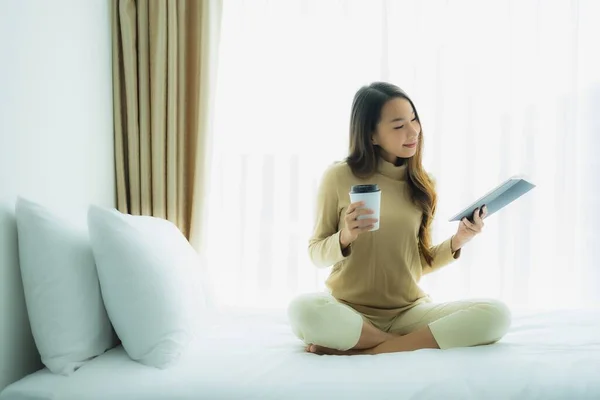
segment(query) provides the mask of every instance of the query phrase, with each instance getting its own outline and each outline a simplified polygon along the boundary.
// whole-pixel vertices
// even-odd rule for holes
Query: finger
[[[345,217],[346,225],[351,229],[353,229],[357,227],[359,223],[359,221],[356,216],[354,211],[353,213],[347,214]]]
[[[477,226],[469,221],[467,218],[463,218],[462,222],[467,229],[473,232],[477,233],[479,232]]]
[[[363,206],[364,206],[364,201],[358,201],[360,202],[351,203],[348,207],[346,211],[347,216],[348,215],[352,213],[357,209]]]
[[[367,226],[371,226],[377,223],[378,221],[378,219],[372,218],[367,218],[369,219],[363,219],[358,221],[360,222],[359,226],[363,227]]]
[[[463,228],[462,229],[468,233],[472,235],[475,235],[479,233],[476,229],[468,227],[466,224],[463,224]]]
[[[482,208],[483,213],[482,215],[482,219],[484,219],[488,214],[488,210],[487,205],[484,205]]]
[[[357,217],[363,215],[367,215],[374,214],[374,211],[371,209],[361,208],[356,210],[352,213]]]
[[[376,224],[379,221],[376,219],[368,218],[370,219],[362,219],[354,221],[353,225],[354,227],[354,229],[363,229],[364,227]]]
[[[369,225],[373,225],[379,221],[376,219],[369,218],[367,219],[353,219],[346,223],[350,230],[361,229],[364,227]]]
[[[374,212],[373,210],[360,208],[353,211],[353,212],[346,215],[346,222],[351,221],[359,219],[360,216],[373,214]]]
[[[365,227],[359,229],[359,232],[360,234],[365,233],[373,229],[375,225],[369,225]]]
[[[482,221],[481,218],[481,214],[480,216],[481,211],[480,208],[476,208],[473,214],[473,218],[475,225],[480,225]]]
[[[475,225],[478,230],[478,232],[481,232],[485,224],[483,220],[485,217],[486,213],[486,209],[484,205],[479,211],[476,216],[475,221]]]

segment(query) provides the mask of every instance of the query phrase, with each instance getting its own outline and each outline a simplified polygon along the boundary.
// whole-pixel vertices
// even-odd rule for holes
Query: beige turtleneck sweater
[[[380,160],[377,174],[366,180],[355,177],[346,162],[340,162],[328,168],[323,177],[317,199],[317,216],[314,231],[309,243],[309,254],[314,264],[319,267],[334,266],[326,284],[334,297],[365,314],[375,316],[392,316],[428,298],[426,293],[417,285],[421,276],[448,264],[460,256],[460,250],[452,254],[450,238],[433,248],[434,260],[430,267],[421,256],[418,247],[418,234],[422,213],[409,199],[406,165],[396,166],[384,160]],[[344,226],[344,215],[350,203],[349,191],[353,184],[379,184],[381,194],[380,227],[378,231],[363,233],[343,254],[340,246],[339,235]]]

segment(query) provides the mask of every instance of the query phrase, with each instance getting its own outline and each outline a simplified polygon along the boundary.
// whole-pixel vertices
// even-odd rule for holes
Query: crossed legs
[[[507,331],[510,325],[510,310],[500,301],[486,299],[435,304],[431,303],[422,303],[399,315],[393,320],[388,332],[384,332],[375,327],[352,308],[339,302],[326,293],[300,295],[289,304],[288,313],[293,332],[307,344],[307,351],[318,354],[352,355],[357,354],[375,354],[406,351],[428,348],[439,348],[466,347],[493,343],[499,340]]]

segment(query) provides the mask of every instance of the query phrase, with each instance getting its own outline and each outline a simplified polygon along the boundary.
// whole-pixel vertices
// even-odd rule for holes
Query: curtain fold
[[[149,215],[171,220],[196,247],[200,242],[200,229],[194,225],[202,219],[204,176],[205,172],[204,163],[206,139],[210,129],[211,101],[216,70],[215,49],[218,45],[221,9],[221,0],[137,0],[114,0],[112,6],[115,158],[117,189],[117,208],[122,212],[137,215]]]

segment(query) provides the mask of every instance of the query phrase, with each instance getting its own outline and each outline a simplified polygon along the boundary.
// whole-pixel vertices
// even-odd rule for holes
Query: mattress
[[[69,377],[53,375],[47,370],[40,370],[7,387],[0,396],[0,400],[23,400],[190,399],[515,399],[600,399],[600,310],[561,311],[516,314],[510,333],[496,345],[449,350],[428,350],[372,356],[319,356],[305,353],[302,345],[292,334],[283,311],[230,311],[220,316],[190,348],[177,365],[165,370],[146,367],[129,359],[120,346],[91,361]]]

